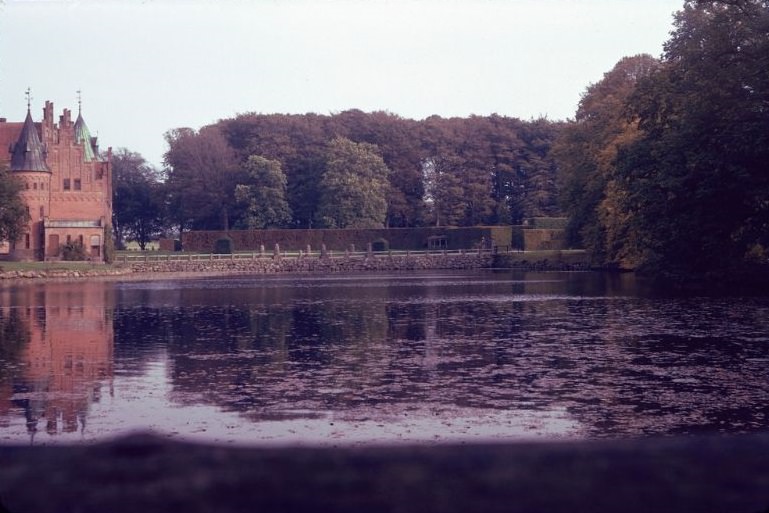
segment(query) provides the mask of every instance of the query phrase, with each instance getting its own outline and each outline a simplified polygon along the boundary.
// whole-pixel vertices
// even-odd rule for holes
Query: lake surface
[[[632,275],[607,275],[595,273],[434,272],[337,276],[250,276],[122,282],[108,281],[37,283],[0,288],[0,443],[50,444],[100,440],[135,430],[153,430],[170,437],[227,443],[329,445],[413,442],[428,443],[529,439],[627,437],[709,432],[738,433],[769,429],[769,297],[665,297],[643,290]]]

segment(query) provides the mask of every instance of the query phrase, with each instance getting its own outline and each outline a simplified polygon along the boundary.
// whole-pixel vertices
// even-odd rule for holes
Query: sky
[[[0,117],[22,122],[27,111],[26,89],[31,88],[33,118],[39,122],[45,100],[54,101],[56,119],[68,107],[76,117],[80,90],[83,116],[93,135],[98,135],[101,149],[123,147],[142,154],[152,165],[160,166],[167,147],[162,134],[175,127],[197,128],[242,113],[308,113],[331,114],[345,110],[384,111],[419,120],[435,114],[445,117],[496,114],[528,120],[543,117],[553,120],[573,118],[582,92],[624,57],[646,52],[658,58],[673,26],[673,13],[684,5],[681,0],[0,0]]]

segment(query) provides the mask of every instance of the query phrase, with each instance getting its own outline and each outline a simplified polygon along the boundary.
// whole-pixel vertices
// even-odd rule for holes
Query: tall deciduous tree
[[[642,137],[620,155],[619,164],[624,210],[633,214],[628,221],[632,241],[644,255],[643,268],[657,274],[682,275],[720,274],[733,268],[752,246],[769,244],[769,66],[769,2],[756,0],[687,1],[675,20],[675,30],[665,46],[664,67],[640,84],[631,101],[631,112],[638,117]]]
[[[235,188],[240,179],[241,172],[234,152],[217,126],[209,126],[197,131],[187,128],[174,129],[166,133],[166,138],[169,148],[165,155],[165,162],[168,167],[168,176],[167,185],[172,209],[181,232],[184,228],[204,229],[229,229],[232,215],[237,216],[237,204],[234,196]]]
[[[249,180],[247,184],[238,184],[235,192],[237,200],[247,204],[246,223],[248,227],[254,229],[277,228],[285,228],[289,226],[291,221],[291,210],[287,201],[287,179],[278,160],[270,160],[257,155],[249,157],[244,168]]]
[[[317,215],[318,224],[323,227],[332,228],[370,228],[383,227],[386,219],[387,211],[387,195],[389,188],[389,170],[374,145],[363,143],[356,143],[344,138],[338,137],[328,144],[326,167],[320,185],[320,197]]]
[[[627,261],[631,256],[616,248],[622,238],[617,221],[621,215],[615,206],[616,198],[616,159],[619,148],[633,140],[637,133],[636,121],[627,117],[627,103],[639,80],[649,75],[659,65],[657,60],[648,55],[639,55],[621,59],[613,69],[605,74],[602,80],[588,87],[582,98],[574,121],[563,127],[553,150],[559,169],[560,192],[563,209],[570,218],[567,233],[570,244],[587,248],[597,264],[618,263],[629,265],[633,264]]]
[[[27,212],[26,207],[19,194],[23,187],[20,181],[15,178],[6,168],[0,166],[0,241],[4,241],[13,242],[19,239],[23,235],[29,216]]]
[[[141,155],[121,147],[113,155],[113,208],[112,223],[118,248],[123,248],[125,240],[135,240],[143,251],[147,243],[160,235],[164,227],[164,185],[161,179],[161,173],[146,162]]]

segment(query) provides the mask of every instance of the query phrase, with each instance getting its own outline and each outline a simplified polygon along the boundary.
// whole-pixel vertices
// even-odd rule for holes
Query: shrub
[[[62,246],[61,249],[62,259],[66,261],[82,261],[86,260],[85,249],[82,243],[78,239],[73,241],[69,241]]]
[[[745,259],[748,263],[758,264],[762,264],[769,263],[769,251],[760,244],[755,244],[746,252]]]
[[[383,252],[389,250],[389,244],[388,240],[383,238],[379,238],[372,242],[372,250],[376,252]]]
[[[228,237],[220,238],[215,241],[213,252],[215,254],[232,254],[234,249],[234,244],[232,239]]]
[[[112,228],[111,224],[106,224],[104,231],[104,261],[109,264],[114,263],[115,253],[115,248],[114,237]]]

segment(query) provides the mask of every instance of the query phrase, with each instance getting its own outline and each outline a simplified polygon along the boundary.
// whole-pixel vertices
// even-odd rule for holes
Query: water
[[[736,433],[767,430],[769,419],[769,297],[669,297],[652,295],[637,284],[632,276],[585,273],[527,273],[480,271],[320,276],[290,276],[41,283],[0,288],[0,443],[50,444],[100,440],[135,430],[151,430],[169,437],[221,443],[315,445],[464,442],[649,436],[705,432]]]

